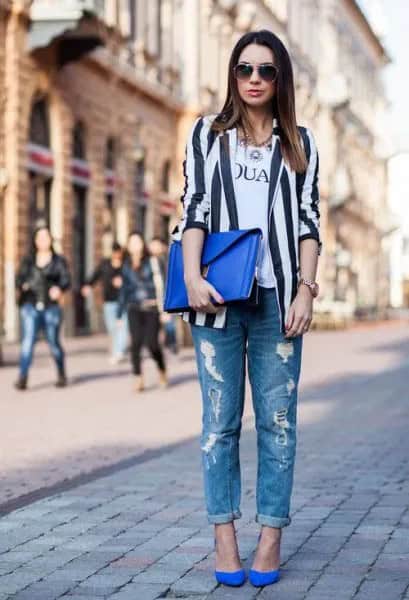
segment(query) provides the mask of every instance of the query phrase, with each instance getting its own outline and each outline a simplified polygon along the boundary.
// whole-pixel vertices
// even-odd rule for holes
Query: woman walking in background
[[[117,320],[119,294],[122,283],[123,251],[119,243],[114,242],[112,246],[112,250],[110,258],[103,258],[82,289],[82,293],[86,298],[90,294],[92,287],[99,281],[101,281],[103,290],[103,310],[105,326],[110,338],[110,360],[111,364],[118,364],[124,359],[126,352],[128,337],[128,327],[126,314],[122,315],[121,319]]]
[[[173,234],[175,240],[183,238],[184,270],[190,308],[182,317],[191,324],[203,401],[202,453],[205,493],[209,522],[215,525],[217,580],[228,585],[242,585],[246,577],[240,562],[234,520],[240,518],[241,481],[239,443],[244,402],[246,354],[258,437],[257,507],[256,520],[262,527],[249,579],[255,587],[271,584],[279,580],[281,531],[291,523],[290,508],[296,447],[296,413],[303,335],[311,326],[313,298],[318,294],[318,284],[314,282],[321,245],[319,230],[318,153],[311,130],[297,125],[292,65],[287,51],[280,39],[269,30],[246,33],[234,47],[229,63],[227,99],[219,114],[198,118],[191,129],[186,149],[184,205],[183,219]],[[223,297],[201,276],[200,263],[205,233],[261,227],[263,236],[256,276],[260,294],[259,306],[254,307],[243,302],[223,307]]]
[[[59,339],[60,330],[63,314],[61,303],[63,294],[70,286],[70,275],[65,258],[54,251],[50,232],[47,226],[41,225],[34,231],[31,252],[22,261],[16,277],[16,287],[19,293],[19,300],[22,334],[19,377],[14,387],[22,391],[27,388],[28,374],[32,362],[34,347],[40,330],[44,330],[45,335],[57,367],[57,387],[64,387],[67,383],[65,368],[64,352]]]
[[[141,355],[142,347],[146,346],[149,350],[158,367],[160,384],[163,388],[168,384],[164,355],[159,340],[162,310],[164,273],[162,263],[155,257],[150,256],[144,238],[140,232],[132,232],[129,237],[127,248],[129,256],[122,269],[123,285],[120,292],[117,318],[121,318],[125,310],[127,310],[131,342],[131,354],[133,370],[135,377],[135,391],[142,391],[144,387],[144,381],[141,366]]]

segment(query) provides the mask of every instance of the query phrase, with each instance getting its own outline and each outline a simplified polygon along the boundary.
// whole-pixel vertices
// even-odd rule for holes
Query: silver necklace
[[[259,143],[257,143],[244,129],[244,137],[239,140],[239,145],[245,148],[245,153],[246,157],[248,156],[251,161],[258,162],[263,160],[264,154],[261,148],[264,148],[270,152],[272,148],[272,141],[273,129],[266,139]],[[247,154],[248,150],[248,146],[254,146],[249,152],[249,154]]]

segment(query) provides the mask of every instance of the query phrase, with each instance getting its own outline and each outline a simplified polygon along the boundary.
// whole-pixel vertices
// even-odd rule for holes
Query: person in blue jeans
[[[322,245],[319,228],[318,154],[313,134],[309,128],[297,125],[292,65],[287,50],[279,38],[269,30],[248,32],[238,40],[231,54],[228,70],[228,94],[220,113],[197,117],[187,139],[184,169],[183,217],[172,233],[173,240],[182,241],[185,280],[190,308],[181,315],[190,326],[194,345],[203,405],[201,444],[204,487],[208,519],[215,529],[216,563],[215,575],[218,582],[233,586],[242,585],[246,579],[239,555],[234,522],[240,518],[241,481],[239,447],[244,400],[246,366],[251,387],[257,434],[258,459],[255,519],[261,527],[249,580],[256,587],[272,584],[279,580],[281,530],[291,523],[290,508],[297,440],[297,403],[303,339],[311,324],[313,299],[318,295],[318,285],[315,281],[318,259]],[[263,233],[256,271],[256,293],[251,300],[225,305],[223,298],[201,272],[201,255],[206,234],[259,227]]]
[[[27,386],[29,370],[32,362],[34,349],[40,330],[43,330],[57,367],[57,387],[65,387],[67,383],[64,352],[59,339],[63,313],[60,303],[64,292],[69,289],[71,280],[67,263],[64,257],[56,253],[53,247],[51,235],[47,226],[41,225],[34,230],[31,252],[22,259],[16,278],[16,285],[19,295],[19,300],[22,335],[19,376],[14,387],[20,390],[25,390]]]
[[[103,298],[103,311],[105,326],[110,338],[110,360],[111,364],[118,364],[125,358],[129,334],[127,317],[125,313],[119,321],[117,318],[118,300],[123,281],[122,277],[123,257],[123,250],[121,246],[118,242],[114,242],[112,246],[111,256],[108,258],[103,258],[85,284],[82,288],[82,293],[86,298],[90,293],[92,288],[99,280],[102,284]]]

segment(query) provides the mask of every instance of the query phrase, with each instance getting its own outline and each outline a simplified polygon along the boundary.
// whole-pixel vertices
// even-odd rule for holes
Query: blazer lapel
[[[232,148],[235,141],[235,129],[225,130],[225,133],[219,137],[220,151],[220,166],[224,192],[229,218],[230,230],[237,229],[239,228],[239,224],[234,186],[232,174]]]
[[[270,169],[270,177],[268,203],[268,209],[269,223],[276,198],[279,182],[283,167],[283,161],[279,137],[275,135],[275,140],[274,145],[273,152]]]

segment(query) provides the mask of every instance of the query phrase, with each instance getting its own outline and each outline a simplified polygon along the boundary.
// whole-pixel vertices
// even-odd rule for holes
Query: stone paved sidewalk
[[[409,600],[409,365],[407,341],[398,348],[402,355],[400,362],[391,368],[357,372],[308,389],[302,396],[303,411],[314,416],[299,423],[298,445],[291,525],[283,530],[281,581],[258,591],[248,583],[238,589],[217,586],[213,576],[214,560],[211,526],[207,524],[203,505],[199,442],[195,440],[166,454],[73,489],[33,503],[3,517],[0,521],[0,600],[99,600],[147,600],[159,598],[263,600]],[[241,446],[243,481],[243,518],[236,522],[241,555],[246,568],[250,567],[259,527],[254,523],[255,499],[256,450],[253,418],[246,418]]]

